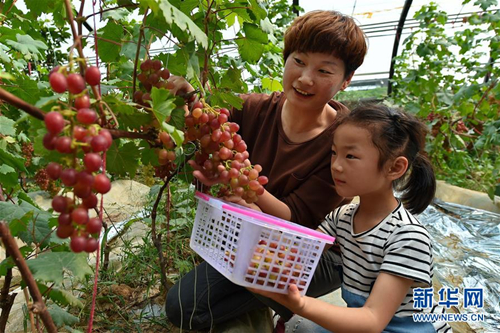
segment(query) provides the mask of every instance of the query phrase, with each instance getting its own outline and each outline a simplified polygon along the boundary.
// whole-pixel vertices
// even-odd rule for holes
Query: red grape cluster
[[[100,80],[100,73],[98,67],[87,67],[84,77],[76,73],[67,73],[65,68],[55,68],[49,77],[50,85],[55,92],[62,93],[69,91],[69,101],[73,102],[72,110],[52,111],[45,115],[45,124],[48,131],[43,140],[44,147],[49,150],[55,150],[60,153],[70,155],[70,166],[66,167],[56,162],[50,162],[46,168],[47,175],[53,180],[59,180],[68,189],[72,189],[73,195],[69,196],[65,194],[55,196],[52,201],[52,208],[60,214],[58,218],[57,236],[61,238],[71,238],[70,247],[74,252],[94,252],[98,247],[97,239],[102,227],[102,221],[97,217],[89,218],[89,210],[96,208],[98,203],[97,193],[106,194],[111,188],[111,182],[104,173],[98,173],[103,164],[102,154],[111,146],[112,137],[109,131],[96,124],[98,114],[91,107],[90,99],[86,89],[86,83],[92,86],[99,84]],[[83,154],[83,158],[78,154],[80,150]]]
[[[144,91],[139,90],[135,91],[133,97],[133,101],[138,104],[148,107],[150,105],[149,102],[151,98],[150,94],[152,87],[168,89],[168,85],[167,81],[170,76],[169,70],[165,68],[162,69],[162,62],[159,60],[154,60],[148,59],[140,64],[141,73],[137,75],[137,77]]]
[[[163,147],[157,150],[158,159],[160,166],[155,167],[155,176],[160,178],[164,178],[170,175],[172,171],[176,170],[177,166],[174,162],[176,158],[176,154],[174,149],[175,145],[174,141],[168,133],[164,131],[160,131],[158,137]]]
[[[195,156],[195,162],[206,177],[222,185],[219,192],[219,196],[236,195],[242,198],[248,203],[255,203],[260,195],[264,193],[264,186],[268,181],[267,176],[258,176],[262,169],[260,165],[252,165],[250,161],[246,143],[237,132],[239,128],[238,124],[227,121],[230,114],[226,108],[214,109],[202,101],[193,103],[192,111],[186,116],[185,121],[187,129],[185,138],[189,141],[198,140],[200,149]]]

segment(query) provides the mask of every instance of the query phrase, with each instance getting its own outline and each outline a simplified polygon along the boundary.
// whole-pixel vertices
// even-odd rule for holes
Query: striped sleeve
[[[318,229],[324,233],[334,237],[336,237],[336,225],[341,209],[343,206],[338,208],[326,215],[324,220],[318,227]]]
[[[427,286],[432,286],[432,249],[429,236],[427,231],[421,224],[406,224],[398,227],[389,238],[384,251],[384,258],[381,267],[381,271],[407,278],[422,283]]]

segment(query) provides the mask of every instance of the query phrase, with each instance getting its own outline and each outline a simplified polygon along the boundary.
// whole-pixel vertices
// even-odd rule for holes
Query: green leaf
[[[103,20],[105,20],[109,18],[112,19],[119,21],[127,18],[130,13],[126,8],[116,8],[116,9],[109,11],[106,12],[102,14]]]
[[[268,36],[259,26],[245,22],[243,26],[243,31],[246,38],[235,40],[238,46],[239,52],[243,60],[252,63],[256,63],[261,57],[268,41]]]
[[[164,122],[163,124],[162,122],[162,127],[165,131],[169,133],[178,147],[182,146],[182,145],[184,141],[184,132],[177,129],[173,126]]]
[[[79,322],[79,318],[69,313],[55,304],[49,304],[48,309],[49,313],[53,320],[55,325],[58,327],[63,327],[61,326],[67,325],[72,326]]]
[[[261,80],[262,88],[271,91],[281,91],[283,88],[279,80],[274,79],[267,77],[266,77]]]
[[[245,83],[242,80],[242,75],[241,70],[233,68],[229,68],[224,74],[221,81],[221,87],[224,88],[228,88],[237,93],[239,93],[246,92],[247,88]]]
[[[5,164],[0,166],[0,184],[1,184],[8,190],[10,190],[14,188],[18,185],[18,175],[15,169]]]
[[[63,281],[63,274],[66,273],[82,281],[87,275],[91,275],[92,271],[87,261],[87,254],[81,253],[77,254],[72,252],[49,252],[41,255],[34,259],[28,260],[27,263],[36,280],[46,282],[53,282],[59,285],[61,285]]]
[[[15,77],[9,73],[0,71],[0,79],[5,79],[13,81],[15,80]],[[0,45],[0,60],[4,61],[5,62],[9,62],[10,59],[8,57],[5,53],[2,53],[1,44]],[[2,57],[5,55],[6,58]]]
[[[50,96],[40,98],[36,103],[35,106],[39,108],[41,108],[47,105],[52,104],[56,102],[61,98],[62,94],[53,93],[55,94]]]
[[[121,41],[123,28],[119,25],[113,21],[109,21],[104,28],[98,30],[101,32],[101,36],[104,40],[99,40],[98,54],[102,61],[107,62],[112,62],[118,59],[121,48]]]
[[[10,166],[19,171],[26,172],[28,172],[27,171],[24,164],[24,160],[21,156],[14,155],[9,152],[4,150],[0,150],[0,164],[5,164]]]
[[[52,0],[25,0],[26,7],[35,15],[33,16],[38,16],[43,13],[48,13],[49,11],[47,10],[53,10],[54,8],[54,1]]]
[[[25,58],[31,59],[33,57],[34,60],[38,60],[38,56],[41,52],[38,50],[47,50],[48,48],[46,44],[41,41],[35,40],[29,35],[16,34],[17,41],[11,40],[7,40],[6,43],[23,54],[28,57]]]
[[[218,91],[211,96],[211,100],[213,105],[230,105],[230,106],[235,108],[241,110],[241,109],[243,105],[243,100],[237,95],[230,93],[223,92],[219,91]]]
[[[121,140],[114,140],[113,143],[109,149],[106,154],[106,167],[108,172],[115,174],[119,176],[125,176],[128,174],[131,178],[135,176],[139,163],[140,157],[140,153],[138,148],[134,142],[129,142],[125,144],[121,145]]]
[[[83,308],[84,306],[82,302],[70,292],[66,290],[55,288],[53,287],[49,289],[45,284],[37,283],[38,287],[42,295],[46,295],[53,301],[62,306],[72,306],[80,308]]]
[[[243,26],[243,30],[245,34],[246,38],[254,41],[259,42],[264,44],[268,42],[268,35],[258,26],[254,24],[247,23],[245,22]]]
[[[22,200],[19,205],[6,202],[0,202],[0,220],[5,220],[9,225],[9,227],[13,235],[18,235],[25,243],[30,244],[34,242],[39,242],[44,240],[43,245],[47,245],[49,241],[47,235],[51,234],[51,229],[49,226],[49,220],[52,216],[51,214],[36,207]]]
[[[184,129],[185,122],[184,109],[179,108],[175,108],[172,112],[170,116],[171,118],[169,122],[169,123],[179,130],[183,131]]]
[[[0,115],[0,134],[5,135],[13,136],[16,134],[16,130],[14,126],[15,125],[15,121],[9,118]]]
[[[203,48],[208,49],[208,38],[206,34],[185,14],[181,11],[172,5],[166,0],[160,0],[159,7],[162,11],[166,21],[169,25],[175,24],[182,30],[189,32],[196,41],[201,44]]]
[[[153,112],[155,116],[160,124],[164,122],[166,118],[170,116],[171,113],[175,107],[174,100],[170,98],[170,94],[167,90],[163,89],[159,89],[154,86],[151,91],[152,106]]]

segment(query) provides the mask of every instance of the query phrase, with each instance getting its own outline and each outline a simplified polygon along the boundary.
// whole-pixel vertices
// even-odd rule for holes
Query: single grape
[[[103,136],[106,140],[107,144],[106,145],[106,150],[112,145],[113,139],[111,133],[106,129],[102,129],[99,131],[99,135]]]
[[[87,129],[84,128],[80,126],[74,126],[73,131],[73,136],[76,140],[81,141],[83,141],[85,137],[86,137],[88,132]]]
[[[165,80],[168,80],[170,76],[170,73],[168,69],[163,69],[160,73],[160,77]]]
[[[72,142],[71,138],[66,136],[61,136],[63,137],[58,137],[55,142],[55,149],[59,152],[68,154],[73,152],[73,150],[71,146]]]
[[[67,90],[68,86],[68,83],[66,78],[63,74],[58,72],[53,72],[49,77],[49,82],[53,90],[58,93],[63,93]]]
[[[102,164],[102,159],[100,155],[96,153],[89,153],[84,156],[83,161],[87,171],[92,172],[97,171],[101,168]]]
[[[101,74],[98,68],[94,66],[91,66],[87,68],[85,74],[85,81],[91,86],[95,86],[99,84],[100,82],[100,78]]]
[[[87,238],[80,236],[76,237],[73,237],[70,242],[70,247],[73,252],[78,253],[82,252],[86,248],[87,242]]]
[[[51,134],[56,135],[60,133],[63,130],[64,126],[64,119],[62,115],[59,112],[55,111],[51,111],[45,115],[44,121],[47,129]]]
[[[140,67],[141,71],[150,71],[148,70],[152,69],[152,61],[150,59],[146,59],[145,61],[141,63]]]
[[[71,214],[67,213],[61,213],[58,218],[58,223],[60,227],[62,225],[65,226],[71,225],[72,220],[71,219]]]
[[[88,197],[92,194],[92,187],[86,184],[76,183],[76,184],[73,191],[76,196],[82,199],[84,199]]]
[[[84,199],[82,199],[82,205],[88,209],[92,209],[97,207],[98,201],[98,200],[97,196],[93,193],[92,192],[89,196]]]
[[[90,186],[92,186],[92,185],[94,181],[94,176],[90,173],[86,171],[80,171],[79,173],[78,171],[76,178],[78,183]]]
[[[95,176],[93,187],[98,193],[104,194],[108,192],[111,188],[111,184],[109,179],[103,174],[99,174]]]
[[[85,82],[83,78],[80,74],[74,73],[72,73],[68,75],[67,79],[68,89],[70,93],[74,94],[78,94],[82,92],[85,88]]]
[[[67,211],[68,207],[68,202],[66,198],[66,197],[58,195],[53,198],[51,203],[52,207],[56,212],[63,213]]]
[[[56,180],[60,177],[62,169],[62,168],[60,164],[54,162],[50,162],[47,166],[46,169],[47,173],[51,179]]]
[[[71,214],[71,219],[76,223],[80,225],[82,225],[86,224],[89,220],[88,212],[87,209],[83,208],[77,208],[73,210]]]
[[[102,222],[100,218],[96,217],[90,219],[89,220],[86,226],[86,231],[91,234],[93,234],[100,233],[102,226]]]
[[[90,238],[87,238],[86,245],[84,250],[88,253],[91,253],[97,250],[99,246],[98,240],[92,237],[88,237]]]
[[[52,134],[50,132],[46,134],[45,134],[43,138],[43,146],[48,150],[54,150],[55,148],[55,144],[57,137]]]
[[[93,137],[90,143],[93,151],[96,152],[100,152],[105,151],[108,147],[108,141],[105,137],[101,135],[96,135],[98,136]]]
[[[74,228],[71,224],[69,225],[60,225],[57,227],[56,234],[59,238],[64,239],[69,237],[73,234],[74,230]]]
[[[90,106],[91,105],[89,96],[86,94],[83,95],[76,98],[75,97],[74,104],[75,107],[78,111],[78,109],[89,108]]]
[[[97,119],[97,114],[94,110],[87,108],[82,108],[77,111],[77,113],[76,117],[79,122],[83,124],[94,124]]]

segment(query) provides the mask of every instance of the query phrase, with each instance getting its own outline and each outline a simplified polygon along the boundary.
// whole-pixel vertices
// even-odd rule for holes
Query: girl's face
[[[361,196],[373,194],[376,195],[381,193],[381,191],[392,190],[392,181],[386,178],[385,167],[380,169],[378,165],[380,154],[378,148],[373,144],[371,133],[367,130],[361,127],[351,124],[345,124],[338,127],[335,132],[332,147],[331,170],[337,193],[341,196],[348,197]]]
[[[323,110],[328,102],[338,91],[346,88],[349,84],[352,76],[344,79],[345,70],[344,61],[331,55],[320,53],[303,53],[293,52],[286,60],[283,79],[283,87],[288,103],[297,108],[307,110]]]

